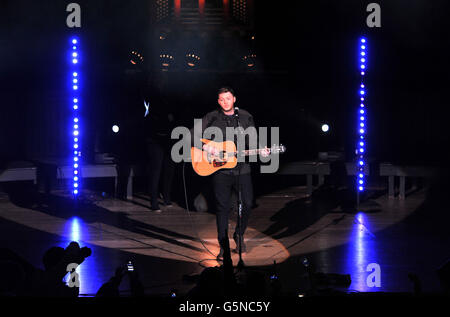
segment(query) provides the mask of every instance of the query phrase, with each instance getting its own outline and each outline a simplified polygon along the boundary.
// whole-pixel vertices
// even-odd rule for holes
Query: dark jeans
[[[213,175],[213,185],[216,204],[216,217],[219,243],[225,239],[227,239],[229,212],[231,208],[231,201],[232,191],[236,190],[236,197],[238,197],[237,188],[237,180],[239,177],[239,185],[241,189],[241,194],[243,206],[241,222],[243,230],[239,231],[239,222],[236,223],[235,233],[241,233],[243,236],[247,227],[253,201],[253,187],[250,173],[243,174],[239,176],[219,172]]]
[[[159,195],[159,183],[162,178],[162,192],[164,203],[168,205],[171,201],[171,189],[175,168],[175,164],[170,157],[170,153],[164,147],[157,143],[148,142],[147,145],[147,150],[149,158],[149,165],[150,169],[149,174],[149,194],[151,198],[151,209],[159,209],[158,197]]]

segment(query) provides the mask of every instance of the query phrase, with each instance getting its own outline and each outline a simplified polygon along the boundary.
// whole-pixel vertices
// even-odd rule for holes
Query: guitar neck
[[[251,150],[245,150],[241,151],[240,156],[248,156],[261,154],[259,153],[264,149],[253,149]]]

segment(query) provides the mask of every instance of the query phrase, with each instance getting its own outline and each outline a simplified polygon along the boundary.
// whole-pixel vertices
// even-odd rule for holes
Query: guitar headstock
[[[286,151],[286,147],[284,145],[280,144],[281,145],[276,145],[274,144],[271,148],[271,153],[284,153]]]

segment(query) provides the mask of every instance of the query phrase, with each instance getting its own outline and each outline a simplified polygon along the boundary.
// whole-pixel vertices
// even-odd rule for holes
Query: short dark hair
[[[223,86],[225,87],[221,87],[218,91],[217,95],[219,96],[220,94],[230,92],[234,97],[235,95],[234,91],[231,87]]]

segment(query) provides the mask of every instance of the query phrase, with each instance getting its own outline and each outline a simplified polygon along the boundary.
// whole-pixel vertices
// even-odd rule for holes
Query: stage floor
[[[252,212],[246,237],[248,252],[242,256],[247,269],[262,272],[268,277],[272,271],[274,260],[284,295],[303,291],[308,287],[302,262],[305,257],[320,272],[328,273],[351,274],[352,284],[344,291],[367,292],[412,292],[413,286],[407,276],[415,272],[421,281],[424,292],[437,292],[441,290],[435,270],[449,258],[450,236],[442,219],[443,211],[435,209],[428,201],[426,189],[410,193],[406,200],[388,199],[386,190],[375,191],[372,199],[362,204],[359,211],[344,209],[337,200],[325,195],[307,199],[305,187],[290,187],[256,198],[257,206]],[[49,196],[17,190],[7,193],[0,193],[0,242],[3,247],[10,248],[36,266],[43,268],[41,260],[45,250],[54,245],[65,247],[71,240],[92,248],[92,254],[78,269],[80,276],[80,294],[91,297],[114,274],[116,267],[132,259],[148,295],[168,295],[173,288],[183,295],[195,285],[182,278],[199,274],[207,267],[221,265],[214,259],[219,249],[216,237],[215,214],[207,212],[188,212],[176,204],[157,213],[150,211],[148,197],[137,193],[131,202],[105,197],[93,192],[84,192],[84,201],[75,205],[64,191],[55,191]],[[367,268],[372,262],[380,266],[381,287],[368,285],[367,280],[372,271]],[[125,296],[129,289],[126,277],[121,284],[121,290]],[[231,214],[229,232],[234,232],[235,214]],[[233,264],[237,265],[238,255],[232,254]],[[230,246],[234,249],[234,241],[230,238]]]

